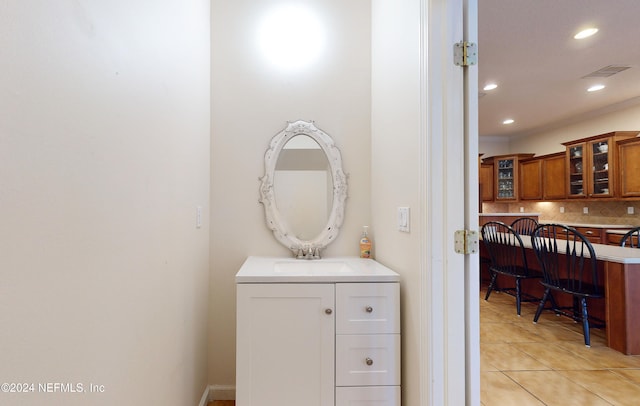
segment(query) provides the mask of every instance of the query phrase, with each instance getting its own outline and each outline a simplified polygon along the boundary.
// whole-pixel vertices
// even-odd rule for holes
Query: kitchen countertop
[[[572,222],[546,221],[540,221],[540,224],[562,224],[567,225],[573,227],[585,227],[594,228],[615,229],[619,229],[623,228],[630,229],[636,227],[632,225],[606,224],[596,223],[576,223]]]
[[[627,229],[609,229],[605,230],[607,233],[612,234],[618,234],[623,235],[630,231],[630,230],[635,227],[631,227]]]
[[[479,216],[496,216],[515,217],[537,216],[539,217],[541,213],[523,213],[517,212],[519,213],[479,213]]]
[[[338,283],[351,282],[355,283],[364,282],[398,282],[400,278],[397,273],[372,259],[365,259],[357,257],[343,257],[325,258],[313,260],[299,259],[287,257],[267,257],[249,256],[236,275],[236,283]]]
[[[598,260],[626,264],[640,264],[640,249],[593,243],[592,245],[595,251]],[[531,239],[529,236],[521,235],[522,240],[525,247],[532,249]]]

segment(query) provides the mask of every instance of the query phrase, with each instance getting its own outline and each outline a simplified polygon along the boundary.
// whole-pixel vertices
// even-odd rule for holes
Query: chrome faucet
[[[320,249],[316,247],[314,247],[310,245],[305,245],[305,246],[299,249],[297,254],[297,258],[300,259],[305,259],[309,260],[316,259],[320,259]]]

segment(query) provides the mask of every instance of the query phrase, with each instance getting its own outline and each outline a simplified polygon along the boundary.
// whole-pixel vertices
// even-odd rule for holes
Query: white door
[[[334,365],[335,337],[334,284],[237,284],[237,322],[236,405],[241,406],[330,406],[334,405],[335,370]]]
[[[422,346],[425,350],[422,360],[423,379],[421,391],[424,405],[479,405],[479,343],[478,254],[465,255],[456,253],[454,235],[457,230],[478,230],[477,68],[456,66],[454,62],[454,45],[462,40],[477,43],[477,0],[422,0],[423,43],[421,52],[425,61],[422,71],[422,136],[425,140],[421,153],[423,184],[421,212],[425,214],[425,220],[421,227],[421,264],[423,309]]]

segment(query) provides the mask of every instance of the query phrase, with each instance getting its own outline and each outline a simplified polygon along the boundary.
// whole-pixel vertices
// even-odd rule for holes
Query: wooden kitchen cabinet
[[[618,131],[564,143],[566,150],[567,194],[568,198],[609,198],[614,197],[616,188],[616,166],[620,164],[616,159],[617,154],[616,142],[637,136],[638,132],[626,131]]]
[[[565,157],[565,153],[561,152],[560,153],[552,154],[541,157],[542,163],[542,184],[543,200],[560,200],[566,198],[566,176],[565,172],[566,168]]]
[[[480,163],[479,172],[479,178],[481,198],[481,202],[487,202],[494,201],[494,169],[493,160],[489,158],[484,160]]]
[[[617,193],[619,197],[623,198],[636,197],[640,197],[640,138],[634,137],[617,143],[617,158],[616,165],[618,174]]]
[[[506,202],[511,201],[518,201],[519,195],[519,160],[530,158],[535,154],[515,154],[513,155],[493,156],[494,176],[494,200]]]
[[[561,153],[551,154],[523,160],[520,161],[519,176],[520,176],[519,183],[520,191],[519,196],[521,200],[561,200],[566,198],[565,165],[565,152],[559,152]]]
[[[523,160],[519,162],[519,196],[520,200],[540,200],[543,198],[542,183],[542,160],[538,158],[532,158],[534,159]]]

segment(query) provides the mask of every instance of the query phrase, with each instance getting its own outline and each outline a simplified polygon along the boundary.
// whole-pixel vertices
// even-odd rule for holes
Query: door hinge
[[[460,41],[454,45],[454,61],[455,65],[460,66],[469,66],[477,64],[477,44],[465,41]]]
[[[477,231],[469,230],[457,230],[454,235],[454,248],[456,253],[463,254],[468,254],[477,253],[478,249],[479,239]]]

